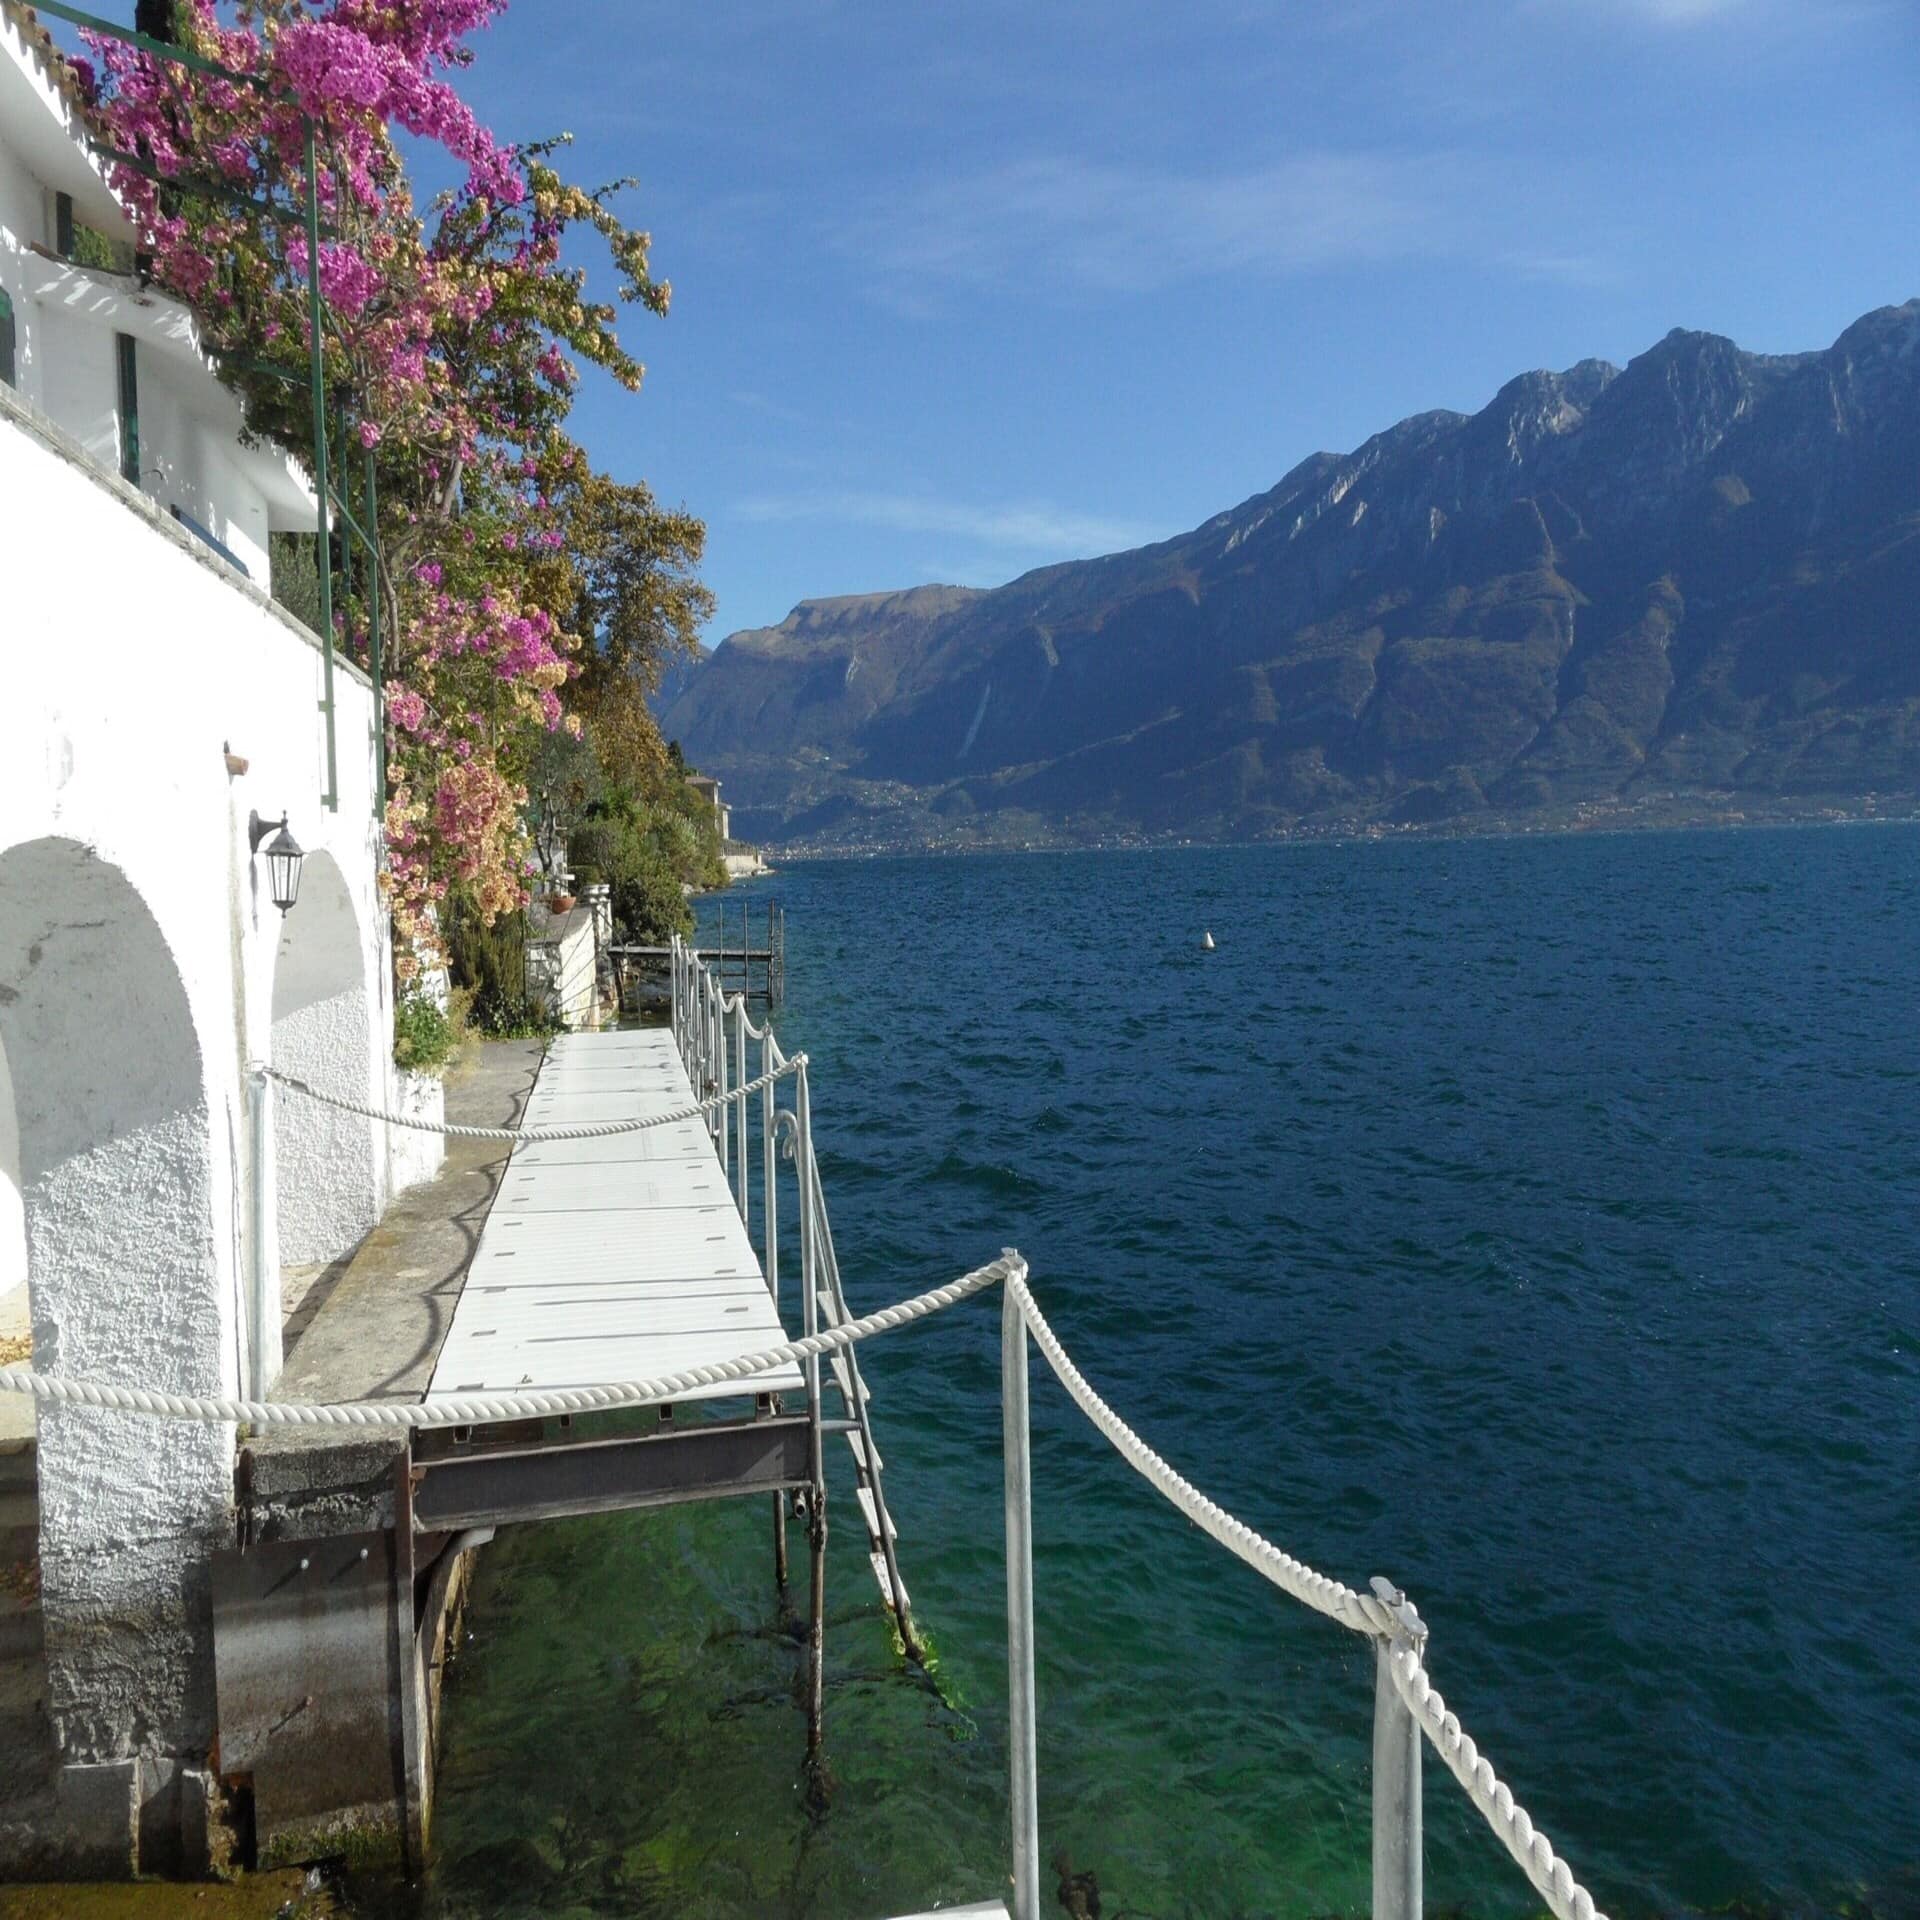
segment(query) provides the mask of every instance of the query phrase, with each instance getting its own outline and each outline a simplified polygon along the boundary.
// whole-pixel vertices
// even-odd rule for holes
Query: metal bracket
[[[1394,1616],[1402,1631],[1416,1651],[1423,1649],[1428,1637],[1428,1629],[1404,1591],[1383,1576],[1371,1577],[1370,1585],[1375,1595]]]

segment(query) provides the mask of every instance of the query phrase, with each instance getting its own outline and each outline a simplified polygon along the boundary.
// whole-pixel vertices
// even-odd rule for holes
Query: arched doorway
[[[152,912],[123,872],[81,843],[51,836],[0,851],[0,1051],[4,1051],[35,1360],[44,1369],[99,1380],[217,1394],[233,1385],[233,1268],[216,1231],[214,1140],[199,1038],[179,969]],[[133,1763],[133,1756],[205,1753],[214,1731],[205,1550],[231,1537],[232,1430],[50,1406],[38,1414],[40,1560],[49,1714],[63,1764]]]
[[[283,923],[275,967],[271,1014],[270,1065],[318,1090],[375,1105],[367,963],[357,913],[341,869],[330,853],[314,852],[306,858],[298,904]],[[377,1122],[321,1104],[282,1087],[274,1098],[275,1186],[281,1268],[321,1267],[351,1252],[377,1221],[380,1203]]]

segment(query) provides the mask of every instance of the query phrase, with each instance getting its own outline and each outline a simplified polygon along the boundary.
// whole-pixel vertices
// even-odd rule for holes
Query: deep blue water
[[[1098,1388],[1194,1480],[1290,1551],[1357,1586],[1384,1572],[1407,1588],[1430,1625],[1434,1681],[1600,1901],[1616,1917],[1727,1906],[1920,1913],[1920,1252],[1919,830],[1833,829],[804,864],[732,897],[788,909],[788,1040],[809,1050],[828,1204],[855,1308],[883,1304],[1019,1246],[1043,1306]],[[801,1794],[797,1647],[779,1625],[761,1505],[546,1527],[488,1555],[449,1712],[434,1899],[446,1911],[879,1916],[1002,1890],[1006,1851],[996,1303],[974,1304],[867,1349],[905,1572],[941,1659],[938,1692],[893,1661],[846,1498],[833,1543],[829,1750],[838,1790],[822,1814]],[[1371,1660],[1363,1644],[1276,1594],[1171,1514],[1088,1429],[1034,1357],[1042,1847],[1097,1875],[1106,1916],[1365,1911]],[[1539,1904],[1436,1761],[1427,1766],[1429,1903],[1519,1915]]]

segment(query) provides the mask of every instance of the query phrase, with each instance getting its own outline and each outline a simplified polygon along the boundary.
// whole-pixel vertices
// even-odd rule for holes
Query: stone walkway
[[[286,1361],[271,1393],[274,1399],[309,1402],[423,1398],[511,1149],[506,1142],[448,1139],[445,1164],[439,1176],[399,1196],[351,1257],[324,1269],[291,1270],[284,1278]],[[487,1042],[449,1074],[445,1086],[446,1118],[457,1125],[517,1126],[542,1056],[541,1042]]]

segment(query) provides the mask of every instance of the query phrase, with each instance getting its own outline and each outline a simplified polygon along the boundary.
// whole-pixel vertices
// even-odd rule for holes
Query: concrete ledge
[[[395,1461],[405,1449],[406,1435],[401,1431],[343,1432],[338,1439],[320,1429],[276,1429],[244,1443],[246,1492],[255,1499],[332,1491],[378,1483],[389,1486]]]
[[[219,1796],[217,1784],[209,1772],[168,1756],[143,1756],[139,1763],[138,1870],[143,1876],[158,1874],[173,1878],[199,1878],[212,1868]]]
[[[53,1842],[65,1878],[130,1879],[139,1869],[140,1803],[140,1761],[133,1758],[62,1768],[55,1778],[55,1797],[60,1831]]]

